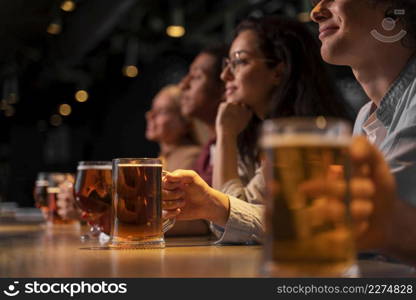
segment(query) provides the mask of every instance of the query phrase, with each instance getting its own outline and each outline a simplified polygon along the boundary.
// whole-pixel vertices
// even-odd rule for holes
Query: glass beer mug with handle
[[[48,179],[49,174],[45,172],[42,172],[38,173],[33,192],[33,196],[35,201],[35,206],[40,209],[41,213],[46,221],[48,217],[49,206],[48,201],[48,188],[49,184]]]
[[[286,118],[266,121],[263,126],[261,146],[265,159],[266,203],[265,215],[266,227],[262,274],[275,277],[328,277],[347,276],[355,271],[355,253],[349,207],[350,198],[349,193],[350,168],[349,149],[351,130],[349,124],[340,120],[319,118]],[[304,186],[324,186],[335,182],[346,187],[340,196],[335,197],[321,192],[314,194],[305,192]]]
[[[48,199],[47,224],[50,225],[74,225],[79,226],[79,217],[76,205],[75,204],[73,189],[74,183],[74,174],[70,173],[57,173],[53,172],[48,174],[48,185],[47,189]]]
[[[161,195],[162,165],[160,159],[148,158],[121,158],[113,160],[113,196],[111,238],[111,246],[119,248],[165,248],[164,233],[174,226],[175,219],[170,219],[162,220],[162,202]]]
[[[87,221],[90,227],[90,232],[81,236],[81,240],[85,240],[98,238],[102,232],[108,232],[105,227],[108,222],[106,220],[110,218],[111,208],[112,186],[112,161],[81,161],[78,163],[75,187],[74,191],[75,195],[75,199],[77,204],[83,212],[83,216]]]

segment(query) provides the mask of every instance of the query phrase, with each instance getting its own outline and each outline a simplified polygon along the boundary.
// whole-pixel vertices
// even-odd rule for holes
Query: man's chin
[[[336,65],[342,65],[340,62],[339,55],[337,55],[335,50],[333,47],[322,45],[321,50],[321,55],[324,61],[329,64]]]

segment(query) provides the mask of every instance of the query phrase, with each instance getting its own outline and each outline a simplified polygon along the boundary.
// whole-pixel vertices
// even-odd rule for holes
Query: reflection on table
[[[80,242],[79,236],[82,228],[74,226],[48,228],[39,223],[19,222],[1,223],[0,228],[0,277],[7,277],[258,277],[261,257],[261,246],[224,246],[214,245],[206,238],[176,238],[168,239],[167,247],[163,249],[110,250],[105,247],[101,247],[96,243]],[[408,266],[375,261],[359,261],[361,275],[365,277],[416,277],[415,269]]]

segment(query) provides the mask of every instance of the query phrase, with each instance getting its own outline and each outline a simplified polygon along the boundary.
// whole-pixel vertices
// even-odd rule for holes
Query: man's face
[[[194,117],[202,120],[206,114],[215,114],[222,97],[223,88],[219,80],[213,76],[214,72],[215,59],[212,55],[205,53],[200,53],[194,60],[190,67],[188,74],[183,79],[181,83],[182,95],[181,102],[182,106],[181,109],[183,115],[187,117]]]
[[[376,30],[383,34],[392,34],[385,31],[382,27],[383,21],[387,7],[385,4],[375,5],[368,0],[323,0],[319,1],[312,1],[315,6],[311,13],[312,20],[319,24],[319,38],[322,42],[321,53],[324,60],[329,63],[337,65],[353,65],[364,59],[369,55],[374,55],[374,51],[383,49],[383,43],[378,40],[371,35],[372,30]]]

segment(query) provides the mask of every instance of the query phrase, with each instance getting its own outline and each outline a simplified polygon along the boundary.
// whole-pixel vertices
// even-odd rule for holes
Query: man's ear
[[[273,81],[276,85],[280,84],[280,82],[286,67],[284,63],[282,62],[281,62],[276,66],[274,68],[274,76]]]

